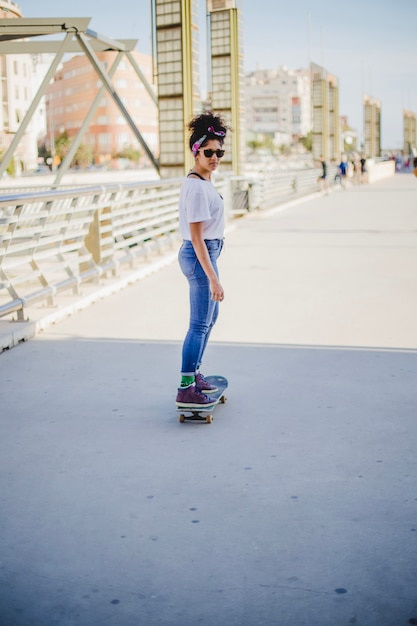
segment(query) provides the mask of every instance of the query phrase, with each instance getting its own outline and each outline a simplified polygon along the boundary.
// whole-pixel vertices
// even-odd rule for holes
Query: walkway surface
[[[215,410],[213,424],[178,424],[174,402],[179,376],[181,342],[187,326],[187,287],[175,263],[45,330],[35,338],[0,355],[0,626],[398,626],[417,623],[417,395],[417,182],[411,175],[399,175],[379,183],[315,197],[306,202],[241,219],[227,237],[221,268],[226,297],[207,354],[204,371],[229,377],[228,402]]]

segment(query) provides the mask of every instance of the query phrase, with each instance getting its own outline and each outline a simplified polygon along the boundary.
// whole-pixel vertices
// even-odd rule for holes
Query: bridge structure
[[[216,410],[213,425],[179,424],[175,409],[182,341],[188,322],[187,284],[174,262],[46,328],[34,338],[0,354],[0,491],[2,495],[0,546],[0,622],[17,626],[44,624],[107,626],[224,624],[235,626],[266,624],[322,626],[414,624],[417,620],[415,543],[417,510],[415,446],[416,426],[417,325],[416,182],[412,174],[398,174],[371,184],[332,190],[328,195],[316,193],[253,211],[231,222],[219,267],[226,296],[207,351],[203,372],[224,374],[229,378],[228,401]],[[28,325],[3,319],[0,324]]]
[[[49,187],[3,188],[3,194],[0,198],[0,317],[8,319],[15,314],[18,321],[23,321],[32,305],[56,307],[58,296],[72,294],[81,298],[82,291],[96,292],[120,280],[123,273],[131,277],[148,266],[151,260],[165,255],[178,241],[178,198],[182,178],[152,181],[91,184],[71,184]],[[227,175],[217,177],[216,186],[225,199],[229,223],[254,211],[267,209],[277,203],[299,198],[316,192],[318,171],[312,168],[295,170],[269,170],[242,177]]]
[[[131,131],[141,146],[153,167],[159,172],[158,160],[148,146],[143,136],[112,83],[112,79],[123,58],[127,60],[157,107],[157,99],[153,90],[131,53],[137,45],[137,40],[114,40],[89,28],[90,18],[76,18],[52,17],[50,18],[30,18],[0,19],[0,54],[21,54],[50,53],[55,55],[50,66],[12,140],[0,162],[0,180],[10,163],[17,147],[28,127],[39,104],[65,55],[71,52],[83,52],[93,67],[101,84],[96,96],[92,102],[80,128],[72,142],[70,148],[55,177],[55,185],[59,183],[69,168],[86,131],[106,91],[119,109]],[[96,51],[114,51],[118,54],[107,72],[96,56]]]
[[[44,52],[55,53],[53,61],[17,130],[14,123],[4,130],[14,135],[0,163],[0,179],[12,161],[15,151],[26,131],[61,62],[68,52],[83,52],[96,73],[101,85],[83,121],[57,174],[55,183],[59,183],[71,164],[106,91],[115,103],[152,166],[164,177],[179,177],[190,168],[192,158],[184,131],[190,119],[201,111],[202,105],[199,84],[198,15],[197,4],[190,0],[179,0],[176,4],[165,0],[152,0],[151,7],[154,69],[157,80],[157,90],[151,87],[132,54],[138,40],[115,40],[92,30],[89,26],[90,18],[61,17],[0,19],[0,55],[32,54]],[[243,59],[240,35],[240,11],[233,0],[207,3],[207,15],[211,41],[210,106],[225,117],[234,129],[234,137],[226,139],[227,153],[223,163],[236,174],[240,175],[243,149],[242,106]],[[126,58],[158,109],[159,141],[159,157],[155,156],[126,107],[112,81],[121,60]],[[112,51],[117,53],[107,72],[97,56],[98,52]],[[183,147],[179,155],[178,144]]]
[[[58,295],[71,293],[80,297],[83,288],[96,293],[109,284],[109,279],[120,280],[121,272],[136,276],[138,263],[143,262],[147,267],[152,256],[165,254],[168,248],[177,242],[179,235],[177,210],[179,193],[182,178],[136,182],[88,184],[49,184],[16,188],[2,183],[0,201],[0,318],[8,318],[16,313],[16,319],[21,322],[27,317],[26,311],[31,305],[38,304],[55,307]],[[216,186],[225,199],[228,220],[232,223],[235,219],[257,211],[263,211],[283,202],[295,200],[317,192],[318,170],[312,167],[280,170],[270,163],[269,167],[258,167],[245,176],[235,176],[229,172],[216,178]],[[394,162],[378,162],[369,165],[368,179],[370,183],[394,173]],[[20,332],[11,334],[2,348],[11,346],[22,339]],[[329,168],[329,175],[332,185],[336,187],[335,166]]]
[[[101,85],[67,154],[50,185],[19,188],[12,182],[9,189],[1,182],[3,194],[0,198],[0,319],[16,314],[18,322],[24,321],[29,306],[39,303],[53,308],[60,294],[80,295],[81,288],[119,275],[122,268],[132,271],[141,258],[147,263],[152,253],[162,254],[178,237],[178,221],[176,212],[180,178],[147,183],[113,184],[76,186],[62,181],[106,91],[113,99],[159,175],[160,162],[151,151],[112,83],[112,79],[122,59],[127,59],[157,106],[163,102],[160,118],[162,135],[172,112],[170,107],[179,108],[189,117],[196,107],[195,64],[192,60],[196,52],[195,5],[186,0],[175,6],[164,1],[153,3],[152,12],[156,34],[155,56],[158,60],[158,77],[172,75],[170,46],[177,44],[176,83],[163,81],[157,97],[131,54],[137,44],[136,40],[114,40],[91,30],[89,18],[17,18],[0,20],[0,55],[11,55],[47,52],[55,55],[43,80],[0,163],[1,180],[39,104],[65,55],[70,52],[83,52],[98,76]],[[227,199],[230,217],[271,205],[280,200],[312,192],[316,187],[316,172],[311,168],[303,171],[256,172],[252,178],[229,175],[218,181],[219,189]],[[233,3],[212,3],[212,35],[216,32],[215,21],[219,19],[222,37],[214,36],[222,65],[229,59],[235,79],[230,102],[222,101],[222,107],[229,107],[236,132],[239,126],[232,110],[239,109],[236,99],[240,91],[237,85],[241,58],[238,48],[237,23],[233,29],[228,18],[234,23],[238,12]],[[118,52],[108,72],[96,55],[104,51]],[[176,129],[183,141],[185,117]],[[234,139],[232,154],[236,157],[242,151]],[[184,162],[180,160],[171,171],[183,171]],[[172,128],[167,134],[167,146],[172,142]],[[12,334],[10,346],[22,336]],[[174,95],[178,102],[166,105]],[[173,143],[177,154],[178,137]],[[220,80],[225,81],[223,69]]]
[[[90,18],[20,18],[0,20],[0,53],[6,55],[53,51],[55,57],[27,112],[0,163],[0,177],[4,174],[17,146],[22,138],[59,64],[68,52],[83,51],[101,80],[101,86],[62,164],[49,185],[18,189],[1,184],[4,193],[0,198],[0,319],[16,314],[19,323],[25,319],[25,310],[37,302],[54,308],[59,294],[81,295],[81,286],[90,289],[92,283],[98,284],[109,277],[117,277],[122,269],[132,270],[141,258],[147,263],[151,254],[163,252],[178,239],[178,223],[176,211],[180,178],[146,183],[112,184],[75,186],[62,181],[105,92],[109,93],[144,150],[158,175],[160,163],[152,153],[112,84],[112,79],[121,60],[127,58],[157,106],[161,98],[169,98],[166,91],[156,96],[131,54],[137,40],[113,40],[92,30],[89,26]],[[227,199],[228,217],[232,219],[254,210],[267,209],[280,202],[316,192],[317,171],[312,167],[284,171],[268,166],[262,167],[239,177],[230,172],[218,180],[218,186]],[[238,101],[241,60],[237,22],[239,12],[234,2],[210,3],[212,37],[218,43],[214,47],[217,51],[212,60],[215,65],[229,59],[235,79],[229,103],[222,101],[231,114],[239,109]],[[179,25],[184,21],[184,31],[195,32],[193,17],[162,1],[153,8],[156,32],[164,39],[168,31],[181,39]],[[178,96],[185,91],[192,73],[194,47],[183,42],[181,70],[177,74],[185,80],[174,87]],[[392,163],[370,164],[369,181],[392,174]],[[117,51],[117,56],[107,72],[96,56],[97,51]],[[242,148],[234,141],[232,155],[237,162]],[[168,49],[164,46],[162,65],[169,74],[169,64],[165,65]],[[19,332],[12,334],[9,346],[22,338]],[[182,170],[183,162],[176,164],[171,171]],[[328,172],[332,179],[336,170],[334,166]],[[184,0],[183,7],[188,6],[190,0]],[[165,116],[171,114],[165,107]]]

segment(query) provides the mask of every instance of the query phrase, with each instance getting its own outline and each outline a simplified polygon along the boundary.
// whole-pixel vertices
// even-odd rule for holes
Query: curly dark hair
[[[204,146],[209,140],[216,139],[220,141],[222,146],[228,129],[228,127],[223,118],[219,115],[214,114],[212,111],[205,111],[205,112],[193,118],[189,123],[187,127],[189,131],[191,131],[189,142],[190,149],[193,150],[193,145],[204,136],[206,136],[202,143],[201,142],[200,147]]]

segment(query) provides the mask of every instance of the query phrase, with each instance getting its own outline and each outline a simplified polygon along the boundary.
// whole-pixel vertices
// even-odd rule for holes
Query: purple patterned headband
[[[196,156],[202,144],[205,140],[207,137],[207,135],[203,135],[200,139],[193,143],[191,150],[194,156]],[[219,137],[225,137],[226,133],[223,131],[215,131],[214,127],[212,126],[211,126],[207,129],[209,133]]]
[[[203,143],[207,136],[208,135],[204,135],[193,144],[191,149],[194,156],[196,156],[200,148],[202,143]]]
[[[221,131],[215,131],[214,127],[213,126],[209,126],[211,127],[208,127],[208,132],[210,132],[210,133],[220,137],[225,137],[226,133],[225,132],[220,130]]]

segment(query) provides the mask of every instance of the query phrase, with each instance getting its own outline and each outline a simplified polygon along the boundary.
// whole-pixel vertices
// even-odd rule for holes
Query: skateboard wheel
[[[206,418],[206,423],[211,424],[213,421],[213,416],[211,415],[207,415]]]
[[[180,414],[178,417],[178,419],[180,423],[184,423],[185,419],[185,415],[184,414]]]
[[[223,404],[225,403],[227,399],[226,396],[222,395],[219,400],[219,402]]]

